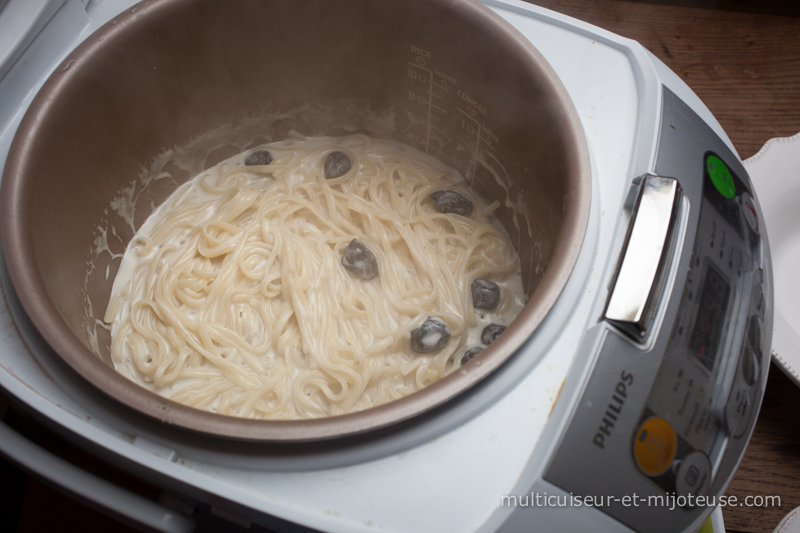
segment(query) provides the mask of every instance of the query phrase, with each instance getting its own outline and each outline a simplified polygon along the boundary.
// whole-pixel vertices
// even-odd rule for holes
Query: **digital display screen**
[[[724,326],[727,322],[726,318],[729,296],[731,288],[726,279],[708,262],[696,317],[689,342],[689,348],[701,364],[709,370],[713,370]]]

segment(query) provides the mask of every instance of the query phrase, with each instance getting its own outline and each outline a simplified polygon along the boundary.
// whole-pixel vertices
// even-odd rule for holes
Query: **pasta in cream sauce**
[[[140,384],[185,405],[227,415],[260,419],[293,419],[329,416],[359,411],[409,395],[441,379],[480,350],[482,333],[488,326],[508,325],[524,306],[517,255],[505,234],[490,216],[499,203],[488,205],[471,191],[457,172],[423,153],[397,143],[354,135],[334,138],[294,138],[253,149],[222,162],[181,186],[141,227],[129,245],[117,275],[105,320],[112,326],[112,358],[118,371]]]

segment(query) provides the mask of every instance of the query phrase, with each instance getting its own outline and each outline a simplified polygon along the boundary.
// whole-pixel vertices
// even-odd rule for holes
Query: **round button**
[[[761,328],[759,324],[756,316],[751,316],[749,320],[748,331],[748,340],[751,345],[754,349],[759,349],[761,344]]]
[[[706,454],[700,451],[694,451],[685,457],[678,468],[676,482],[676,493],[680,496],[687,496],[691,494],[695,496],[704,496],[708,491],[711,481],[711,464]]]
[[[755,351],[750,346],[746,346],[741,356],[741,371],[743,379],[747,385],[752,386],[756,383],[758,376],[758,362]]]
[[[706,160],[706,167],[710,178],[718,191],[726,198],[730,199],[734,198],[736,193],[734,181],[730,171],[725,163],[718,156],[710,155]]]
[[[726,404],[725,415],[727,425],[732,437],[737,438],[743,435],[747,426],[751,409],[750,387],[740,382],[739,386],[735,385]]]
[[[756,303],[756,310],[759,316],[763,319],[765,315],[766,306],[763,291],[763,285],[764,277],[762,268],[757,268],[753,274],[753,280],[752,282],[753,286],[752,290],[751,301]]]
[[[670,423],[659,417],[651,417],[640,426],[634,441],[634,455],[637,465],[642,472],[649,476],[657,476],[665,472],[670,466],[675,456],[677,448],[677,437]]]
[[[744,213],[744,217],[748,225],[756,235],[760,235],[760,227],[758,215],[755,206],[755,201],[749,193],[745,191],[742,195],[742,206]]]

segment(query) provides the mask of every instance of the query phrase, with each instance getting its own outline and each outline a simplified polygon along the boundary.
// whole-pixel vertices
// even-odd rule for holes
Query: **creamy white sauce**
[[[200,174],[183,185],[165,202],[154,211],[130,241],[115,278],[106,320],[111,326],[112,338],[116,336],[121,325],[127,321],[130,315],[130,305],[126,302],[134,274],[139,266],[150,260],[165,246],[181,246],[187,235],[177,234],[173,240],[165,242],[153,242],[153,235],[163,220],[176,206],[212,204],[218,197],[205,191],[200,184],[203,179],[215,184],[221,173],[234,167],[244,167],[245,158],[251,152],[260,149],[268,149],[275,160],[285,157],[300,157],[296,153],[299,144],[310,153],[331,146],[332,140],[328,138],[311,138],[307,139],[292,139],[249,150],[224,161]],[[524,294],[520,270],[515,272],[502,279],[493,279],[501,289],[501,299],[497,309],[491,311],[475,310],[475,325],[468,328],[465,335],[460,338],[452,338],[450,342],[462,343],[463,347],[453,355],[455,369],[463,353],[473,347],[482,346],[481,333],[488,324],[509,325],[525,305],[527,298]],[[170,397],[176,392],[199,381],[193,378],[181,378],[164,387],[156,387],[149,377],[143,377],[130,360],[115,361],[116,369],[131,380],[165,397]],[[275,180],[281,180],[288,189],[302,183],[319,163],[317,159],[309,157],[299,166],[299,171],[283,176],[266,177],[256,172],[250,174],[248,184],[263,192]],[[414,157],[427,159],[431,165],[463,181],[461,176],[432,157],[414,151]],[[441,335],[427,335],[422,341],[425,346],[435,346]],[[413,150],[402,144],[395,144],[398,153],[408,153]],[[132,210],[123,210],[126,221],[132,222]],[[485,209],[488,203],[478,198],[479,204],[476,208]],[[298,228],[306,222],[298,217],[294,222]],[[337,139],[337,145],[347,150],[347,144]],[[272,351],[267,358],[273,358],[277,355]],[[493,219],[493,224],[499,228],[499,223]],[[245,337],[245,341],[250,342],[252,338]]]

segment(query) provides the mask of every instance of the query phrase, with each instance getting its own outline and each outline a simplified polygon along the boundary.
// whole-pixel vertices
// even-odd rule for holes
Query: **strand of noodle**
[[[264,395],[273,390],[273,389],[278,382],[283,379],[286,373],[285,366],[278,364],[273,367],[274,371],[267,381],[258,389],[250,392],[246,396],[245,402],[241,407],[241,411],[244,413],[251,413],[256,402],[258,402]]]
[[[221,371],[231,382],[245,390],[252,390],[260,386],[260,382],[254,376],[250,375],[241,368],[225,359],[220,352],[214,343],[209,332],[209,327],[201,323],[197,328],[204,349],[201,353]]]

